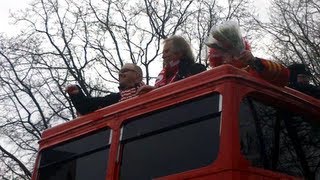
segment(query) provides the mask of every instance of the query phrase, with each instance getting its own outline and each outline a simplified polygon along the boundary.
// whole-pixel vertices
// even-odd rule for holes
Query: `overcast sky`
[[[1,24],[0,28],[0,32],[10,33],[13,28],[9,24],[9,12],[12,11],[12,12],[16,11],[20,9],[24,9],[27,5],[30,0],[0,0],[0,24]]]
[[[11,30],[16,29],[14,28],[13,27],[9,25],[9,14],[10,10],[12,12],[16,11],[20,9],[24,9],[27,5],[27,4],[31,2],[33,0],[0,0],[0,21],[1,25],[0,28],[0,32],[10,33],[14,33],[15,32]],[[259,9],[260,17],[262,17],[266,16],[266,10],[269,5],[269,0],[256,0],[254,1],[258,9]]]

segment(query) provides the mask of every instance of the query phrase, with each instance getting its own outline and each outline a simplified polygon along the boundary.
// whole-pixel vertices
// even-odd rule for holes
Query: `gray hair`
[[[141,67],[136,64],[132,64],[134,65],[134,68],[139,76],[139,79],[140,77],[142,82],[143,76],[143,72],[141,68],[139,68]]]
[[[170,49],[174,52],[178,52],[182,53],[182,58],[183,60],[193,64],[195,62],[193,52],[192,52],[190,44],[182,37],[180,36],[174,35],[170,37],[166,39],[165,39],[163,43],[166,43],[171,42],[172,44],[172,49]]]

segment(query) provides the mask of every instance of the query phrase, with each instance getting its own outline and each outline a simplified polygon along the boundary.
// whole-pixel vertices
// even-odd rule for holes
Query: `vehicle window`
[[[296,111],[294,112],[289,109],[284,108],[280,108],[275,105],[268,104],[256,99],[248,97],[242,101],[239,115],[241,144],[241,151],[249,161],[250,160],[253,166],[260,167],[286,173],[287,174],[297,176],[302,176],[308,179],[319,179],[320,165],[320,133],[319,124],[314,124],[320,121],[319,117],[310,117]]]
[[[219,102],[221,98],[219,94],[212,95],[185,102],[145,116],[137,118],[127,123],[123,127],[123,132],[121,142],[121,159],[120,180],[131,179],[137,179],[142,180],[155,178],[206,166],[210,164],[217,158],[219,146],[220,113]]]
[[[56,146],[51,148],[46,149],[41,152],[41,156],[38,179],[41,180],[87,180],[89,179],[100,180],[98,179],[105,180],[110,141],[109,143],[110,131],[111,130],[107,129],[88,135],[79,138]]]

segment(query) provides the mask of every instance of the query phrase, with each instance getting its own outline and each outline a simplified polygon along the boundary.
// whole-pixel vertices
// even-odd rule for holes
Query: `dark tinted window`
[[[213,95],[186,102],[149,115],[133,120],[123,126],[123,134],[121,142],[122,146],[122,157],[120,173],[120,179],[140,179],[138,180],[150,179],[185,171],[205,166],[213,162],[216,158],[218,153],[219,143],[220,115],[219,106],[219,94]]]
[[[41,152],[41,157],[39,171],[39,180],[76,180],[99,179],[104,180],[106,175],[107,164],[109,148],[109,144],[110,130],[103,130],[69,142],[61,144],[51,148],[46,149]]]
[[[319,178],[320,166],[320,135],[318,126],[313,123],[319,121],[319,118],[305,116],[303,113],[293,112],[288,109],[276,107],[276,105],[270,105],[251,98],[247,98],[242,102],[239,116],[240,118],[240,127],[242,152],[246,157],[255,166],[273,170],[296,176],[303,176],[307,179],[315,179]]]

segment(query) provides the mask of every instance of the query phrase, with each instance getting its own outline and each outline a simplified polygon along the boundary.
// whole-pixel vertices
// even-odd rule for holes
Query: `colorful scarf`
[[[126,90],[120,90],[120,93],[121,97],[120,101],[123,101],[131,98],[136,96],[138,94],[136,94],[138,89],[143,86],[146,85],[142,82],[138,84],[134,87]]]
[[[168,84],[176,81],[178,76],[179,68],[179,62],[181,61],[173,61],[175,62],[170,62],[159,74],[157,78],[155,83],[155,87],[161,87]]]

